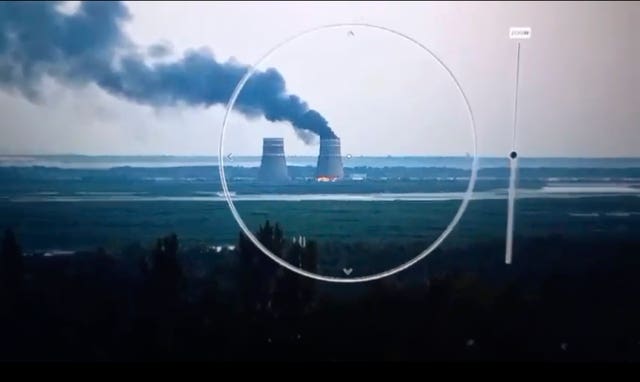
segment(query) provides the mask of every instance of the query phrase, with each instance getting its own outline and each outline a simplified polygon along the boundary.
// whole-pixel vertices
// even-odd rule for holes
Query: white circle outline
[[[474,117],[467,97],[457,79],[443,61],[424,45],[412,38],[389,28],[365,23],[339,23],[325,25],[306,30],[287,39],[273,47],[252,66],[240,81],[234,90],[228,102],[221,129],[219,149],[219,173],[224,195],[234,218],[247,237],[267,256],[280,265],[293,272],[316,280],[337,283],[354,283],[378,280],[397,273],[410,267],[428,255],[442,243],[455,227],[464,213],[471,198],[477,177],[478,164],[476,127]],[[342,27],[368,27],[392,33],[414,43],[431,55],[450,76],[464,100],[471,124],[473,147],[473,158],[471,168],[471,174],[468,185],[459,208],[450,223],[435,241],[422,252],[412,259],[386,271],[370,275],[351,278],[347,278],[319,275],[293,266],[274,254],[260,242],[246,225],[236,209],[229,192],[224,171],[224,164],[223,145],[225,133],[229,118],[239,94],[248,80],[256,71],[258,66],[278,49],[288,43],[308,34],[321,30]]]

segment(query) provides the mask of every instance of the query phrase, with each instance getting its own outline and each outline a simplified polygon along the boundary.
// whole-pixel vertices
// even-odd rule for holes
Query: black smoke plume
[[[43,77],[49,76],[71,85],[94,83],[111,94],[142,104],[157,106],[169,106],[181,103],[194,106],[207,106],[226,103],[237,84],[249,68],[232,60],[223,63],[217,61],[209,50],[205,49],[187,51],[181,59],[171,62],[146,63],[140,49],[122,32],[121,24],[129,19],[130,15],[125,5],[120,2],[102,2],[86,1],[81,3],[77,11],[70,14],[59,11],[60,2],[0,2],[0,86],[13,91],[17,90],[32,101],[39,99],[38,88]],[[269,121],[289,121],[299,136],[308,143],[313,133],[323,139],[336,137],[324,118],[296,95],[287,94],[285,81],[278,71],[272,68],[254,74],[246,84],[236,103],[236,109],[248,117],[264,116]],[[146,51],[160,55],[167,53],[155,45]]]

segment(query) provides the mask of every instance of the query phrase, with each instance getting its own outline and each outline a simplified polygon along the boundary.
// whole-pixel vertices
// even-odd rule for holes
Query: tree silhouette
[[[312,311],[315,305],[315,280],[298,274],[284,268],[280,268],[277,273],[276,286],[273,295],[272,314],[276,319],[281,337],[288,341],[298,341],[304,325],[303,317]],[[314,241],[310,241],[304,246],[298,242],[294,242],[289,245],[284,253],[284,259],[290,264],[310,272],[317,272],[317,245]]]
[[[149,279],[151,288],[156,296],[166,301],[174,301],[178,299],[184,286],[184,276],[178,260],[178,240],[176,234],[172,234],[157,241],[151,256]]]
[[[171,353],[175,338],[175,332],[181,308],[182,298],[186,285],[186,281],[178,257],[178,240],[175,233],[157,240],[154,248],[150,256],[143,264],[143,270],[146,277],[146,284],[142,296],[142,325],[146,327],[147,334],[152,336],[151,341],[155,342],[156,349]]]
[[[298,316],[302,306],[302,301],[300,293],[301,276],[287,269],[281,268],[277,270],[277,277],[273,297],[273,311],[276,316],[283,316],[290,321],[293,316]],[[300,267],[300,262],[303,255],[304,248],[298,243],[293,243],[285,253],[284,260],[296,267]]]
[[[261,252],[242,232],[239,237],[238,247],[239,257],[239,276],[240,286],[243,296],[243,305],[246,311],[262,312],[270,309],[271,300],[275,287],[276,273],[278,269],[278,265]],[[268,219],[264,225],[260,227],[256,234],[256,238],[267,248],[277,256],[281,257],[285,243],[284,235],[279,225],[272,226]]]
[[[2,241],[2,249],[0,253],[0,295],[6,303],[4,304],[7,309],[15,309],[23,286],[23,258],[22,251],[15,235],[11,229],[6,229]]]
[[[318,269],[318,260],[319,256],[317,243],[314,241],[309,241],[304,249],[301,260],[301,268],[312,273],[316,273]],[[305,302],[307,307],[311,307],[316,293],[316,281],[307,277],[305,277],[301,282],[301,297]]]
[[[238,239],[237,251],[238,257],[238,289],[241,296],[242,311],[250,311],[254,309],[257,301],[257,289],[252,285],[256,282],[256,273],[254,269],[257,255],[253,244],[243,232],[240,232]]]

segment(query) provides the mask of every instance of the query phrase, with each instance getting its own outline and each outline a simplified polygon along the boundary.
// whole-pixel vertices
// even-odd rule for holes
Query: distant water
[[[36,166],[82,169],[105,169],[122,166],[155,168],[162,167],[207,166],[218,166],[218,156],[92,156],[70,155],[52,155],[50,156],[0,156],[0,166],[6,167],[13,166],[23,167]],[[472,161],[470,157],[456,156],[458,157],[396,156],[379,157],[369,156],[343,156],[344,167],[443,167],[469,169]],[[519,166],[525,168],[640,168],[640,158],[546,158],[522,157],[519,161]],[[226,166],[256,167],[260,165],[260,156],[232,156],[230,160],[225,160]],[[488,168],[505,167],[509,164],[507,158],[483,157],[478,160],[480,168]],[[316,166],[317,157],[313,156],[288,156],[287,163],[292,166]]]
[[[290,202],[313,201],[355,201],[364,202],[407,201],[438,201],[463,200],[464,192],[439,192],[427,193],[419,192],[417,193],[392,193],[346,194],[342,193],[328,194],[248,194],[232,195],[234,202],[253,201],[285,201]],[[35,193],[11,197],[7,197],[6,201],[17,203],[24,202],[30,203],[37,202],[135,202],[164,201],[178,202],[182,201],[217,202],[225,202],[224,195],[220,192],[213,193],[201,191],[189,196],[155,196],[142,193],[114,192],[97,193],[77,192],[73,195],[66,195]],[[616,196],[624,194],[633,194],[640,197],[640,189],[630,189],[624,188],[594,189],[589,187],[557,190],[552,187],[546,187],[539,190],[520,190],[517,195],[517,199],[545,199]],[[475,200],[507,199],[507,189],[500,189],[488,191],[474,192],[471,199]]]

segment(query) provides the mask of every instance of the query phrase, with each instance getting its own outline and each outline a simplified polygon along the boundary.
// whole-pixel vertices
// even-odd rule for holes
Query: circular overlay
[[[471,198],[477,177],[478,164],[476,128],[473,114],[466,95],[456,78],[448,67],[434,53],[421,43],[410,37],[394,30],[385,27],[363,23],[342,23],[322,26],[307,30],[292,37],[280,43],[270,50],[251,67],[237,85],[228,102],[222,125],[219,147],[219,174],[224,196],[234,218],[248,239],[267,256],[281,266],[300,275],[322,281],[338,283],[353,283],[371,281],[386,277],[407,269],[434,251],[447,237],[457,225],[466,209]],[[258,69],[260,65],[273,55],[277,50],[303,37],[322,31],[343,28],[347,36],[355,36],[354,30],[372,30],[383,33],[402,40],[421,50],[423,54],[428,54],[447,75],[449,80],[454,84],[455,90],[464,102],[464,109],[470,128],[472,152],[465,153],[467,158],[471,160],[469,180],[464,192],[461,196],[461,202],[450,222],[428,247],[409,260],[381,272],[348,277],[351,273],[351,269],[345,269],[343,277],[324,275],[311,272],[289,263],[272,252],[265,246],[247,226],[237,210],[227,182],[224,163],[226,159],[224,148],[225,135],[234,106],[246,83]],[[351,160],[352,154],[343,152],[344,158]]]

